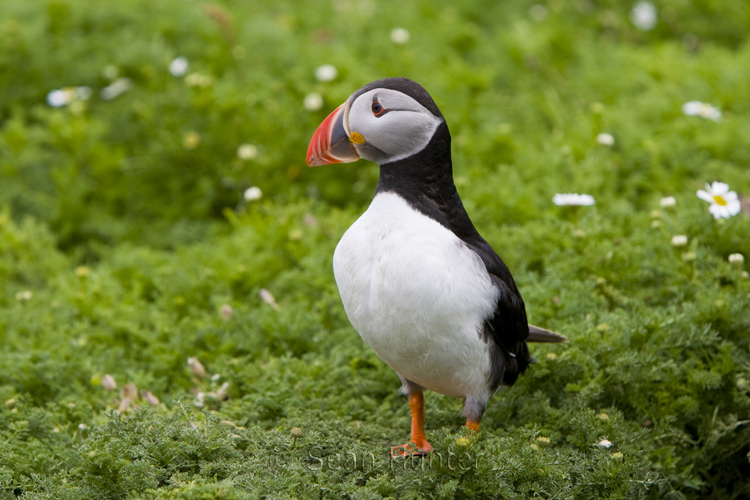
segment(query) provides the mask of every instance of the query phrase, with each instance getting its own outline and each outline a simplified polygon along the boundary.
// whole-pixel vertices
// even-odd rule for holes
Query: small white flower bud
[[[174,76],[179,77],[184,75],[188,69],[189,65],[188,61],[185,57],[181,56],[176,58],[170,63],[169,68],[170,73]]]
[[[599,133],[596,138],[598,143],[602,145],[609,146],[613,146],[615,142],[615,141],[614,137],[610,134],[606,133]]]
[[[661,198],[660,202],[660,206],[665,208],[674,207],[676,204],[676,199],[671,196],[667,196],[669,197],[665,197]]]
[[[314,92],[308,94],[305,96],[303,104],[306,110],[311,111],[311,112],[320,110],[323,106],[323,97],[318,93]]]
[[[120,395],[121,399],[129,399],[134,402],[138,396],[138,391],[134,383],[130,383],[123,386],[120,391]]]
[[[194,357],[188,358],[187,363],[192,373],[197,377],[201,378],[206,376],[206,372],[204,367],[198,359]]]
[[[728,256],[728,262],[734,266],[739,268],[743,266],[745,260],[743,255],[739,253],[735,253]]]
[[[220,400],[225,400],[228,396],[229,382],[224,382],[220,388],[216,391],[216,398]]]
[[[278,309],[278,305],[275,300],[274,296],[266,289],[264,288],[260,290],[259,295],[262,301],[270,305],[274,309]]]
[[[108,391],[114,391],[117,387],[117,385],[115,379],[109,374],[105,374],[101,381],[101,383],[102,387],[106,389]]]
[[[244,161],[249,160],[255,159],[258,155],[258,150],[257,146],[250,144],[243,144],[238,147],[237,151],[237,155],[239,159]]]
[[[253,201],[258,200],[262,198],[262,192],[260,188],[256,186],[253,186],[245,190],[243,197],[244,197],[245,201]]]
[[[328,82],[334,80],[338,76],[338,72],[335,66],[330,64],[326,64],[321,66],[316,69],[315,75],[317,80],[321,82]]]
[[[688,239],[686,235],[674,235],[671,240],[671,244],[675,247],[682,247],[688,244]]]
[[[121,413],[127,411],[131,404],[131,399],[128,397],[124,398],[123,398],[117,410]]]
[[[390,36],[392,41],[397,44],[404,44],[408,42],[410,38],[410,34],[409,31],[403,28],[394,28],[391,32]]]
[[[231,319],[233,312],[233,310],[231,306],[227,304],[225,304],[220,307],[219,312],[220,317],[225,321],[227,321]]]
[[[153,406],[157,406],[160,404],[160,400],[149,391],[143,390],[141,392],[141,396],[147,401],[149,405]]]

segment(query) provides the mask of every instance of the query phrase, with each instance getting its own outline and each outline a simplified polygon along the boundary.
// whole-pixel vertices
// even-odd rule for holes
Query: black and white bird
[[[357,161],[360,157],[380,164],[380,174],[375,196],[367,211],[347,230],[336,248],[333,259],[334,274],[347,316],[364,341],[398,374],[403,384],[401,389],[408,397],[412,415],[411,441],[419,455],[433,450],[424,433],[423,389],[465,399],[466,426],[477,432],[489,398],[502,385],[511,386],[532,361],[527,345],[528,341],[564,343],[566,337],[528,324],[523,299],[507,266],[476,230],[466,212],[453,181],[449,128],[436,104],[423,87],[407,78],[388,78],[364,85],[328,116],[314,133],[307,151],[308,166]],[[410,451],[409,444],[394,447],[395,452],[406,456]]]

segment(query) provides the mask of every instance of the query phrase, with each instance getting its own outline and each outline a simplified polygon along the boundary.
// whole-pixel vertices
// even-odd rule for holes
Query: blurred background
[[[387,2],[344,0],[318,3],[270,2],[125,1],[114,5],[72,0],[41,2],[5,1],[0,15],[2,44],[0,85],[1,169],[0,203],[18,217],[28,213],[48,223],[64,248],[135,241],[166,247],[203,238],[226,208],[234,209],[250,186],[258,186],[264,195],[283,203],[311,197],[335,205],[364,205],[371,197],[378,170],[366,164],[310,170],[303,164],[307,142],[318,123],[360,86],[386,76],[407,76],[426,86],[446,116],[453,136],[456,171],[480,203],[499,203],[506,220],[522,223],[542,209],[534,195],[546,200],[559,189],[605,189],[632,203],[642,203],[650,188],[679,189],[683,182],[675,171],[698,169],[733,181],[749,161],[747,121],[739,122],[722,138],[709,137],[695,120],[679,120],[682,103],[695,99],[709,101],[727,113],[743,113],[748,105],[746,40],[750,23],[750,7],[742,0],[724,2],[667,0],[657,4],[588,0],[536,2]],[[617,166],[617,178],[586,171],[585,163],[602,164],[593,139],[602,131],[616,132],[616,152],[606,158]],[[494,174],[519,181],[505,184],[508,192],[482,193],[475,180]],[[669,142],[677,138],[707,142],[712,157],[695,158],[694,150]],[[551,185],[547,170],[563,170],[575,180],[570,186]],[[51,91],[83,87],[80,93],[49,102]]]

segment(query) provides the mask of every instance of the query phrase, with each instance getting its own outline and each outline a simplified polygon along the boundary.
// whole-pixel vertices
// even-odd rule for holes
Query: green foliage
[[[638,31],[627,18],[632,5],[613,1],[485,2],[271,2],[202,4],[184,1],[93,3],[81,0],[5,1],[0,12],[0,390],[0,498],[242,499],[247,498],[700,498],[747,498],[750,493],[750,283],[744,265],[728,263],[731,253],[750,257],[749,209],[729,220],[715,221],[694,192],[712,180],[725,181],[743,197],[750,193],[750,86],[749,4],[743,1],[657,1],[659,22],[653,31]],[[569,344],[531,347],[537,361],[513,387],[494,396],[477,437],[463,435],[460,400],[426,393],[427,432],[437,452],[428,460],[392,461],[388,451],[408,436],[409,412],[396,375],[361,341],[346,319],[331,272],[331,256],[341,235],[365,208],[377,179],[377,168],[364,163],[307,170],[303,157],[308,139],[326,114],[367,81],[400,74],[424,83],[442,110],[452,131],[456,183],[474,223],[509,265],[523,293],[531,321],[569,336]],[[54,88],[91,86],[93,97],[53,109],[44,99]],[[680,107],[690,99],[708,102],[723,110],[719,122],[683,115]],[[598,201],[594,207],[555,207],[549,199],[563,192],[590,192]],[[112,100],[102,99],[100,91],[121,76],[129,78],[133,88]],[[330,83],[315,81],[315,67],[335,63],[340,75]],[[185,78],[169,74],[169,62],[183,54],[191,66]],[[301,103],[311,91],[323,95],[324,108],[308,112]],[[394,26],[410,30],[409,43],[394,44],[389,35]],[[263,199],[246,203],[242,193],[253,184],[263,190]],[[241,159],[236,151],[243,143],[257,146],[257,157]],[[601,131],[615,136],[613,147],[596,144]],[[187,366],[192,356],[204,363],[206,377]],[[660,197],[675,196],[675,207],[660,208]],[[672,246],[673,235],[687,235],[687,246]],[[106,390],[105,373],[117,380],[117,391]]]

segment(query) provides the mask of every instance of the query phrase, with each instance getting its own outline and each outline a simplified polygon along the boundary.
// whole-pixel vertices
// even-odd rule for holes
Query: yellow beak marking
[[[363,144],[365,143],[365,139],[360,133],[356,132],[352,132],[349,138],[351,143],[358,144]]]

